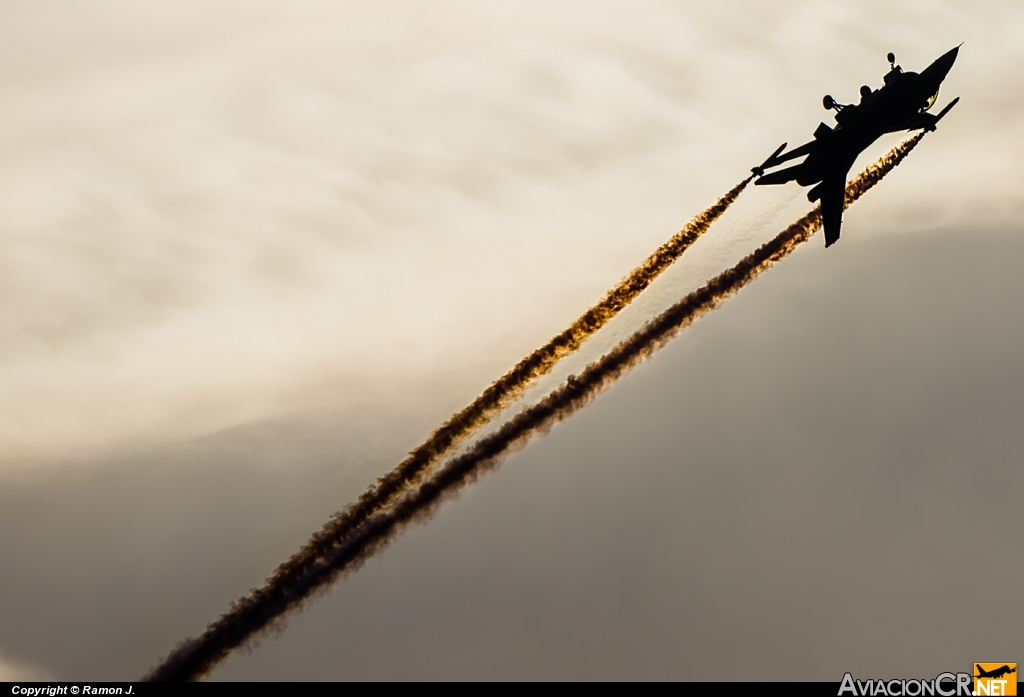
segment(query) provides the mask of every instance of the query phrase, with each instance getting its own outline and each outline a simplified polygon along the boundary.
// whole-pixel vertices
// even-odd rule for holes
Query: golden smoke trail
[[[469,405],[454,415],[391,471],[382,477],[345,510],[338,512],[289,559],[278,567],[266,583],[266,587],[285,587],[306,572],[326,553],[339,544],[370,516],[388,505],[408,487],[414,484],[447,452],[464,441],[503,409],[522,395],[530,383],[550,371],[558,361],[577,350],[586,339],[608,323],[675,261],[723,214],[752,180],[752,176],[744,179],[667,241],[567,329],[530,354],[492,384]]]
[[[327,586],[341,575],[354,570],[397,537],[409,524],[428,517],[438,506],[482,474],[497,468],[503,457],[590,403],[597,395],[695,321],[754,280],[762,272],[788,255],[821,226],[820,208],[816,208],[734,266],[691,293],[643,327],[535,405],[525,409],[465,453],[451,460],[420,485],[415,492],[397,500],[389,509],[376,512],[344,539],[334,544],[301,573],[284,584],[275,584],[272,577],[265,586],[232,604],[232,608],[197,637],[181,643],[146,679],[173,681],[198,679],[249,637],[299,605],[316,590]],[[921,140],[923,132],[897,147],[847,185],[845,207],[849,205],[884,178]]]

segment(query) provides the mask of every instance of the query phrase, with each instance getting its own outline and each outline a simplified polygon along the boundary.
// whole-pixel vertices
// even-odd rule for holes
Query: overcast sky
[[[753,678],[928,677],[978,661],[1019,660],[1019,523],[1024,449],[1023,197],[1024,11],[1018,3],[380,2],[61,3],[6,1],[0,9],[0,529],[0,676],[133,679],[261,580],[323,522],[528,351],[567,325],[658,245],[782,143],[801,144],[823,119],[822,95],[854,102],[860,85],[880,86],[888,50],[910,71],[965,41],[937,102],[962,101],[887,180],[846,213],[841,243],[826,252],[817,238],[682,336],[568,423],[555,428],[250,652],[230,658],[214,678]],[[794,185],[750,189],[693,250],[611,325],[537,388],[547,390],[642,322],[808,210],[804,192]],[[886,136],[859,159],[862,168],[903,137]]]

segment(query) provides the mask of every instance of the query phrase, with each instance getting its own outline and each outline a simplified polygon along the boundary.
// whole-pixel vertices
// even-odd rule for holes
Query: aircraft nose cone
[[[932,91],[937,90],[951,68],[957,57],[960,46],[957,46],[944,54],[937,59],[921,73],[922,83],[928,85],[926,91]]]
[[[936,59],[932,65],[927,69],[931,72],[934,67],[936,76],[941,81],[951,68],[957,57],[960,46],[957,46]]]

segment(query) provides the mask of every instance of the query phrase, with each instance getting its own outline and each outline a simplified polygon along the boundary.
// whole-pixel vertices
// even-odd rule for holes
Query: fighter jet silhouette
[[[1016,668],[1011,668],[1007,665],[1004,665],[991,671],[986,671],[976,665],[979,674],[974,677],[983,678],[1000,678],[1008,674],[1016,672]]]
[[[884,77],[884,85],[875,91],[866,85],[860,88],[861,102],[856,105],[839,104],[828,94],[823,99],[824,108],[836,110],[835,119],[838,125],[834,129],[822,122],[814,132],[814,140],[781,155],[787,144],[783,144],[761,165],[751,170],[759,177],[754,184],[767,185],[783,184],[795,179],[800,186],[815,185],[807,195],[811,203],[820,199],[826,248],[836,242],[840,235],[847,175],[858,155],[883,134],[905,130],[935,130],[937,122],[959,101],[959,97],[953,100],[937,115],[927,113],[936,100],[940,86],[957,57],[959,45],[937,59],[921,73],[905,72],[895,62],[894,53],[887,54],[891,69]],[[767,174],[763,171],[802,156],[808,156],[802,163]]]

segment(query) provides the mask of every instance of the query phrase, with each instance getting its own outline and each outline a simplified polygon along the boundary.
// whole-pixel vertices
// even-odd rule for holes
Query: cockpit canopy
[[[929,97],[928,97],[923,106],[919,109],[919,113],[923,113],[926,112],[933,106],[937,99],[939,92],[937,89],[936,92]]]

